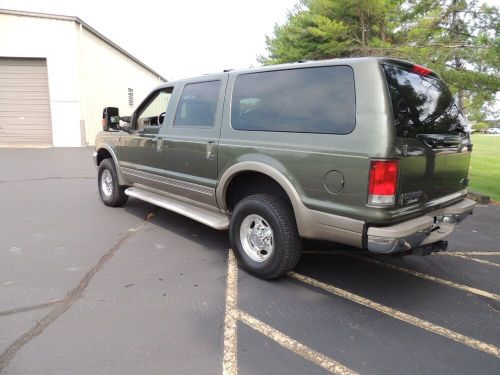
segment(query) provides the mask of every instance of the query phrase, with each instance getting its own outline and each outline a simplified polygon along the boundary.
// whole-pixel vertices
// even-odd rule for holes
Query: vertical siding
[[[138,105],[147,94],[158,85],[159,81],[158,77],[141,66],[119,51],[110,46],[105,42],[81,26],[80,31],[80,55],[81,69],[80,73],[82,82],[81,91],[81,106],[82,118],[85,122],[87,144],[93,145],[97,133],[102,130],[101,120],[103,107],[113,106],[120,108],[120,115],[130,115],[134,108],[128,105],[128,89],[132,88],[134,92],[134,107]]]

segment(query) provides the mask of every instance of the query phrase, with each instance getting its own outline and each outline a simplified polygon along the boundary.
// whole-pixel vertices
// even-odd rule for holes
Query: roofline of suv
[[[226,75],[232,76],[242,74],[263,72],[270,71],[302,68],[313,67],[317,67],[337,65],[348,65],[353,62],[366,61],[381,61],[382,57],[355,57],[351,58],[344,58],[306,61],[302,61],[291,63],[264,66],[253,68],[249,68],[210,73],[200,76],[189,77],[164,83],[156,87],[157,90],[166,87],[170,87],[177,84],[181,84],[195,80],[206,80],[210,78],[216,78],[217,76]],[[409,64],[403,60],[391,59],[398,62]]]

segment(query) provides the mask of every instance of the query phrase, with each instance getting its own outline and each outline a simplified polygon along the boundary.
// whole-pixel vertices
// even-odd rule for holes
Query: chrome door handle
[[[213,159],[215,156],[215,142],[211,141],[210,140],[207,144],[207,149],[206,158],[209,159]]]
[[[156,148],[158,152],[160,152],[164,150],[163,139],[163,137],[159,136],[155,136],[153,139],[156,144]]]

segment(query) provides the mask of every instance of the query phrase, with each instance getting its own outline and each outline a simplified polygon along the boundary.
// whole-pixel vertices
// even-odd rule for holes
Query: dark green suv
[[[104,131],[97,135],[95,159],[98,170],[98,185],[102,201],[109,206],[122,206],[130,196],[179,213],[219,230],[229,229],[230,240],[241,266],[258,277],[269,279],[280,276],[292,269],[299,261],[303,238],[323,239],[380,253],[427,253],[446,248],[445,239],[459,222],[472,212],[475,202],[465,198],[472,145],[463,118],[445,84],[429,69],[400,60],[383,58],[353,58],[281,65],[241,71],[233,71],[161,84],[144,100],[130,117],[119,117],[117,108],[105,108],[103,116]]]

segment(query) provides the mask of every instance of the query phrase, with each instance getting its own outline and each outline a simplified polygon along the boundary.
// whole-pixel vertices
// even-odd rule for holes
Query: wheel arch
[[[96,149],[97,156],[96,157],[96,161],[97,167],[105,158],[112,158],[114,164],[116,169],[118,180],[119,185],[129,185],[129,184],[123,175],[121,168],[118,161],[118,158],[114,149],[114,148],[109,145],[105,144],[100,144]]]
[[[286,194],[292,206],[298,229],[300,234],[304,224],[301,213],[305,208],[296,189],[285,175],[277,169],[265,163],[253,161],[244,161],[230,167],[224,172],[219,180],[218,186],[216,190],[216,197],[219,208],[224,212],[229,213],[228,202],[228,189],[233,179],[243,173],[258,173],[268,177],[279,185]]]

